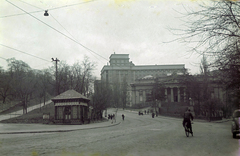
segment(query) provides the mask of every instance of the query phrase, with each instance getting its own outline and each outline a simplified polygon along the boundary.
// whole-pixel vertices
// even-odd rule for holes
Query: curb
[[[232,121],[230,119],[217,121],[212,121],[204,120],[196,119],[192,121],[197,122],[211,123],[222,123]],[[157,117],[164,118],[172,119],[179,120],[184,120],[180,118],[179,118],[164,116],[159,116]]]
[[[231,119],[216,121],[209,121],[205,120],[195,119],[194,122],[198,122],[213,123],[222,123],[231,121]],[[181,118],[168,116],[158,115],[158,118],[163,118],[167,119],[165,118],[171,119],[180,120],[184,120]],[[128,109],[128,112],[134,113],[138,113],[135,111],[129,111]]]
[[[211,122],[218,123],[222,123],[231,121],[231,119],[226,119],[228,120],[220,121],[213,121]]]
[[[231,119],[222,120],[218,121],[211,121],[198,119],[194,119],[196,123],[197,122],[201,122],[214,123],[222,123],[231,121]],[[170,116],[158,115],[159,118],[166,118],[171,119],[182,120],[182,118],[174,117]],[[131,113],[139,113],[137,111],[129,110],[125,110]]]
[[[101,126],[93,127],[89,127],[77,129],[61,130],[53,130],[37,131],[23,131],[15,132],[17,131],[13,132],[0,132],[0,134],[19,134],[34,133],[46,133],[61,132],[68,132],[82,130],[94,129],[101,128],[110,127],[115,126],[120,124],[122,122],[117,122],[119,123],[109,125]]]

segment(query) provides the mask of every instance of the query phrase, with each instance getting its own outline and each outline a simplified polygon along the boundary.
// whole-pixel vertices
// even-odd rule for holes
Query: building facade
[[[137,83],[139,79],[149,75],[156,77],[162,75],[182,74],[186,72],[185,65],[183,64],[161,65],[135,65],[131,60],[130,62],[129,54],[115,54],[115,53],[110,56],[109,64],[104,66],[101,71],[101,80],[111,85],[117,83],[127,83],[127,106],[131,106],[136,103],[138,103],[134,100],[133,96],[134,97],[131,84],[136,83]],[[136,95],[138,94],[137,92]]]
[[[161,102],[163,103],[167,102],[168,103],[176,102],[177,103],[184,103],[188,101],[186,99],[185,86],[180,83],[176,77],[173,78],[173,76],[164,76],[154,77],[150,75],[136,80],[134,84],[133,82],[131,85],[133,97],[134,97],[133,100],[132,99],[134,105],[139,105],[137,104],[143,103],[143,104],[147,102],[149,97],[152,93],[152,88],[153,90],[154,85],[156,85],[156,81],[155,83],[156,78],[158,78],[158,83],[160,83],[164,85],[164,90],[163,95],[166,98],[162,101]]]
[[[150,75],[142,78],[138,79],[133,83],[131,84],[132,92],[132,106],[136,107],[140,106],[144,107],[149,106],[155,107],[157,112],[162,114],[163,113],[172,113],[179,114],[187,108],[185,107],[192,107],[188,97],[186,94],[186,88],[184,84],[180,82],[181,78],[181,75],[163,75],[156,77]],[[158,86],[156,85],[161,84],[161,95],[162,99],[161,100],[155,99],[154,100],[153,91],[154,86]],[[157,83],[156,81],[157,78]]]
[[[55,109],[55,114],[54,119],[55,123],[65,123],[78,124],[82,124],[87,121],[89,121],[90,114],[92,114],[89,111],[89,102],[90,100],[84,96],[74,90],[69,90],[51,99],[54,103]]]

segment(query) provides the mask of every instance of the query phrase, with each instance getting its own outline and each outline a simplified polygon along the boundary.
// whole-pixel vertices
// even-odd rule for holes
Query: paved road
[[[153,118],[149,115],[138,116],[138,114],[127,111],[118,111],[117,121],[121,121],[121,114],[125,113],[125,120],[120,123],[119,125],[111,127],[74,131],[61,133],[48,133],[26,134],[8,134],[0,135],[0,149],[1,155],[12,156],[16,155],[19,156],[38,156],[56,156],[60,155],[65,156],[104,155],[139,156],[151,155],[166,156],[170,155],[199,156],[237,156],[240,154],[239,145],[239,139],[233,139],[230,130],[231,122],[217,123],[194,122],[193,127],[194,133],[194,137],[186,137],[181,124],[181,120],[172,118],[162,117]]]

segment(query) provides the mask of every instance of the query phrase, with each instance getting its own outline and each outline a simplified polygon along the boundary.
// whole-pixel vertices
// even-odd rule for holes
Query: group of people
[[[115,114],[108,114],[108,120],[111,119],[111,120],[115,119]]]
[[[116,121],[115,114],[108,114],[108,120],[111,119],[112,120],[112,124],[114,119],[116,123]],[[122,114],[122,120],[124,120],[125,116],[126,115]]]

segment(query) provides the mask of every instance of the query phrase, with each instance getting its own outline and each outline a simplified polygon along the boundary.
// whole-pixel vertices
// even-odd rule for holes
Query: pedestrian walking
[[[122,119],[124,122],[124,117],[125,117],[123,113],[122,115]]]
[[[153,111],[152,116],[153,119],[155,115],[155,114]]]

